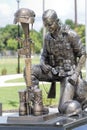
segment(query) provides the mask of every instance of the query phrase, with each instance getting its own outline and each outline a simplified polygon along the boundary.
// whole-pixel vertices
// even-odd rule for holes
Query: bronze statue
[[[22,48],[19,49],[18,52],[19,55],[25,55],[25,64],[26,80],[26,85],[27,89],[23,90],[20,90],[19,93],[19,98],[20,102],[19,109],[19,115],[23,116],[26,115],[30,115],[32,114],[37,116],[40,115],[47,113],[48,113],[48,108],[46,112],[46,109],[44,109],[42,99],[42,91],[38,88],[33,87],[32,81],[31,78],[31,47],[32,41],[29,36],[29,24],[32,24],[32,27],[34,22],[35,16],[35,15],[34,11],[30,10],[31,9],[22,8],[18,10],[15,14],[15,23],[20,22],[24,32],[25,38],[22,42],[20,39],[19,39],[22,43]]]
[[[36,65],[33,65],[32,70],[32,77],[31,75],[33,87],[39,86],[39,81],[43,81],[52,82],[52,83],[48,96],[50,98],[54,98],[55,96],[55,84],[56,82],[60,82],[60,99],[58,107],[60,113],[67,114],[77,114],[81,112],[83,108],[81,105],[81,100],[78,100],[79,95],[79,93],[77,97],[77,93],[76,93],[80,87],[80,82],[84,80],[82,80],[81,71],[82,67],[85,62],[86,56],[86,52],[84,47],[81,42],[80,38],[77,34],[77,33],[70,29],[68,26],[62,25],[58,17],[56,12],[53,10],[49,9],[45,11],[44,12],[42,17],[44,26],[46,27],[48,31],[45,36],[44,38],[44,42],[43,49],[41,56],[40,64]],[[26,72],[24,72],[24,76],[26,80]],[[84,85],[83,83],[83,85],[82,88]]]
[[[24,8],[22,8],[17,11],[15,15],[15,22],[20,22],[24,31],[25,37],[24,41],[22,41],[22,45],[23,44],[22,48],[18,50],[18,53],[26,56],[25,61],[24,77],[26,82],[27,89],[25,90],[19,91],[20,106],[19,109],[19,115],[29,115],[33,113],[33,115],[41,115],[45,113],[48,113],[48,109],[44,109],[42,99],[42,92],[39,88],[39,81],[44,81],[51,82],[51,87],[48,96],[48,98],[54,98],[55,96],[55,88],[56,82],[60,82],[60,99],[58,107],[59,112],[63,114],[65,114],[72,115],[81,113],[81,111],[87,107],[86,103],[87,103],[86,99],[87,96],[85,92],[87,86],[87,82],[82,79],[81,70],[86,59],[86,52],[84,47],[81,42],[80,38],[77,34],[77,33],[72,30],[67,26],[66,25],[62,25],[55,11],[50,9],[45,11],[44,12],[42,17],[44,26],[46,27],[48,31],[45,36],[44,39],[43,50],[41,54],[41,57],[40,64],[32,66],[32,72],[31,69],[31,47],[32,41],[29,36],[29,26],[30,22],[33,26],[35,15],[35,13],[31,10]]]

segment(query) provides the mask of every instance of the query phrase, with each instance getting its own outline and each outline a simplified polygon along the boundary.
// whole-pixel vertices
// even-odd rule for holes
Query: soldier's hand
[[[78,78],[78,77],[77,73],[75,73],[67,80],[74,86],[75,86],[77,82]]]
[[[42,65],[42,70],[45,72],[43,73],[48,73],[51,69],[52,67],[49,65],[47,65],[43,63],[44,64],[40,64]]]

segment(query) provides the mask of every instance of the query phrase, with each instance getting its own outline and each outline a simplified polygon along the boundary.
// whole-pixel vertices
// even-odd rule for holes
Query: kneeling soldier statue
[[[76,114],[82,113],[81,112],[83,108],[80,102],[80,99],[78,102],[77,97],[77,93],[76,93],[80,87],[80,83],[82,80],[81,71],[82,67],[85,62],[86,58],[86,52],[84,47],[77,33],[70,29],[68,26],[62,25],[55,11],[51,9],[47,9],[49,10],[44,11],[42,18],[43,19],[43,23],[46,28],[48,32],[46,34],[44,38],[44,42],[43,49],[41,56],[40,64],[36,65],[33,66],[32,71],[32,82],[35,86],[39,85],[39,81],[43,81],[52,82],[52,83],[48,96],[50,98],[54,98],[55,96],[55,84],[56,82],[60,82],[60,99],[58,107],[59,112],[63,114],[67,114],[71,115]],[[82,84],[82,88],[84,85],[85,84]],[[26,78],[26,74],[25,72],[25,76]]]

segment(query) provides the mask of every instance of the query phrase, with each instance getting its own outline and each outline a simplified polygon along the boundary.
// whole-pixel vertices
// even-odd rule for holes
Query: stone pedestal
[[[87,130],[87,112],[83,112],[81,115],[77,116],[68,117],[67,115],[62,115],[58,113],[50,113],[46,115],[38,116],[19,116],[18,113],[11,115],[13,114],[9,114],[7,117],[7,121],[6,118],[4,121],[5,116],[0,116],[0,130]]]

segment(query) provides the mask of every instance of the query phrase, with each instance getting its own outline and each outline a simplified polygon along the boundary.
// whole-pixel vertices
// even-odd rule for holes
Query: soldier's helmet
[[[59,20],[57,15],[56,11],[52,10],[53,9],[49,9],[45,11],[44,12],[42,16],[42,18],[44,22],[48,20],[48,21],[53,20],[57,21],[56,20],[58,21]]]
[[[71,115],[77,115],[81,113],[82,111],[82,110],[81,106],[79,102],[75,100],[73,100],[69,102],[67,107],[66,110],[66,114]]]
[[[33,24],[35,19],[35,15],[34,11],[31,10],[26,8],[22,8],[18,10],[17,10],[14,16],[15,16],[14,21],[15,24],[18,22],[22,23],[26,23]]]

